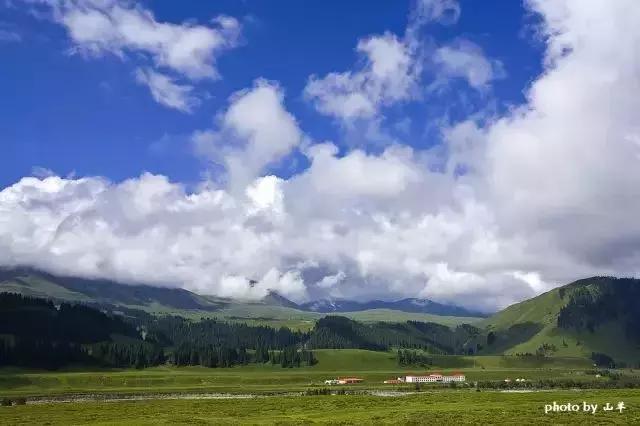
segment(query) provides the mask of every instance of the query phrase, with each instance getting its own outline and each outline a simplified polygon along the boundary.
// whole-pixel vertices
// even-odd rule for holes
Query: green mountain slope
[[[26,268],[19,268],[0,271],[0,292],[10,292],[37,297],[45,297],[62,301],[77,301],[117,305],[147,310],[152,307],[194,310],[214,311],[224,306],[224,301],[204,297],[182,289],[157,287],[142,285],[126,285],[106,280],[98,280],[69,277],[60,277]]]
[[[591,356],[592,352],[605,353],[615,360],[633,364],[640,362],[640,331],[637,327],[640,311],[636,306],[640,292],[640,280],[602,277],[595,277],[574,282],[523,302],[515,304],[475,325],[486,328],[487,333],[491,332],[492,336],[486,335],[481,353],[489,354],[544,353],[555,356]]]
[[[95,280],[67,277],[60,277],[26,268],[0,270],[0,292],[11,292],[28,296],[48,298],[60,301],[76,301],[104,305],[112,305],[143,310],[150,313],[177,315],[195,319],[206,317],[213,317],[252,324],[262,324],[276,327],[285,326],[297,329],[308,330],[312,328],[316,320],[325,316],[323,313],[304,311],[294,308],[291,302],[275,293],[271,294],[260,302],[245,302],[211,296],[199,295],[183,289],[157,287],[142,285],[127,285],[106,280]],[[403,322],[409,320],[438,323],[450,326],[479,321],[478,317],[455,317],[405,312],[392,310],[372,309],[355,312],[345,312],[340,314],[364,322],[384,321],[389,322]]]

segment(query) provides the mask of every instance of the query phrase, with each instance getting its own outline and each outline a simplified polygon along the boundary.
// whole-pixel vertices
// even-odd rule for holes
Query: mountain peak
[[[270,305],[286,307],[296,309],[300,309],[300,306],[296,303],[283,296],[275,290],[269,289],[267,295],[262,298],[260,302]]]

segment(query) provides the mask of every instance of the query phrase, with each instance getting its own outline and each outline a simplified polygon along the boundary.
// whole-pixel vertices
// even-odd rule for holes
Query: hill
[[[63,303],[56,305],[48,300],[8,293],[1,293],[0,298],[0,366],[7,365],[55,369],[72,364],[90,366],[132,366],[141,367],[160,364],[165,360],[161,350],[143,339],[137,328],[121,316],[106,313],[81,304]]]
[[[484,317],[488,315],[475,311],[471,311],[461,307],[450,305],[441,304],[427,299],[407,298],[395,301],[388,301],[376,300],[365,302],[359,302],[342,299],[326,299],[310,302],[300,305],[301,309],[309,311],[325,313],[332,313],[355,312],[376,309],[381,309],[392,310],[411,313],[421,313],[444,316],[471,317]]]
[[[127,284],[105,280],[58,276],[28,268],[16,268],[12,269],[0,269],[0,292],[10,292],[28,296],[48,298],[58,301],[76,302],[104,306],[143,310],[148,313],[178,315],[195,319],[206,317],[216,317],[234,321],[269,325],[277,327],[284,326],[300,329],[311,329],[315,321],[325,315],[321,312],[307,311],[301,306],[274,292],[270,292],[263,300],[254,302],[241,301],[211,296],[199,295],[184,289]],[[354,312],[342,312],[341,315],[367,322],[378,321],[419,321],[436,322],[451,326],[478,321],[480,318],[469,316],[442,315],[389,309],[371,309],[363,310],[359,308]]]
[[[138,310],[123,316],[116,312],[88,306],[82,303],[64,302],[57,304],[50,300],[11,293],[0,293],[0,365],[19,366],[54,369],[71,365],[140,368],[164,364],[167,360],[176,366],[199,365],[210,367],[230,367],[249,363],[279,365],[287,367],[313,366],[317,361],[310,349],[368,349],[385,352],[395,348],[414,348],[431,354],[446,355],[466,353],[465,343],[481,331],[469,325],[458,326],[454,329],[435,323],[408,321],[404,323],[391,323],[379,322],[368,324],[354,321],[345,317],[329,316],[319,319],[310,332],[243,324],[214,319],[191,320],[178,316],[154,316]]]
[[[163,307],[167,308],[180,309],[213,311],[224,306],[224,301],[200,296],[185,289],[156,287],[152,286],[124,284],[108,280],[58,276],[27,268],[0,270],[0,292],[12,292],[34,297],[45,297],[60,300],[100,303],[125,306],[135,308]]]
[[[593,352],[605,354],[617,361],[636,365],[640,360],[640,308],[637,304],[640,294],[640,280],[605,277],[595,277],[577,281],[550,291],[534,298],[515,304],[492,316],[478,323],[477,327],[486,327],[486,337],[481,353],[492,354],[540,353],[557,356],[591,356]]]

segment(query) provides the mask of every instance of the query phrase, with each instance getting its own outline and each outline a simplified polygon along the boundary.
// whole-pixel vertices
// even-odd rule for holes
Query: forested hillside
[[[553,290],[532,299],[511,306],[479,324],[488,328],[483,353],[531,354],[593,357],[599,359],[611,359],[623,364],[636,365],[640,364],[640,310],[637,304],[640,294],[640,279],[621,279],[609,277],[595,277],[581,280]]]
[[[417,322],[364,324],[340,316],[330,316],[319,320],[310,332],[295,331],[284,327],[278,328],[232,323],[212,318],[195,321],[176,316],[152,316],[145,312],[129,309],[123,313],[117,308],[103,312],[87,305],[64,303],[57,306],[51,301],[5,293],[0,295],[0,341],[0,365],[19,365],[32,367],[55,368],[71,364],[140,368],[169,362],[178,365],[202,365],[210,367],[228,367],[239,364],[256,363],[270,363],[290,367],[315,364],[315,358],[311,350],[322,348],[350,348],[386,351],[393,348],[413,348],[436,354],[449,354],[474,353],[468,342],[481,331],[471,326],[462,326],[452,329],[438,324]]]
[[[634,305],[640,295],[639,281],[628,279],[594,278],[576,282],[507,308],[476,326],[466,324],[450,327],[434,323],[417,321],[364,323],[341,316],[328,316],[318,319],[309,331],[303,331],[242,323],[213,317],[195,320],[169,315],[151,315],[146,312],[121,306],[60,303],[12,294],[0,294],[0,364],[55,368],[74,363],[121,367],[143,367],[168,362],[178,365],[204,365],[210,367],[225,367],[249,363],[270,363],[290,367],[314,364],[313,349],[365,349],[379,351],[409,349],[432,355],[503,354],[544,357],[556,356],[587,357],[602,365],[639,365],[640,358],[640,310]]]
[[[475,352],[473,347],[468,343],[479,334],[481,330],[469,325],[459,326],[453,329],[439,324],[411,321],[400,323],[383,323],[364,324],[339,316],[328,316],[317,321],[307,344],[311,348],[327,348],[385,350],[399,347],[420,349],[435,354],[467,354]]]
[[[106,314],[95,309],[83,305],[63,303],[57,306],[50,301],[2,292],[0,296],[0,365],[13,365],[48,368],[56,368],[70,364],[105,364],[115,366],[126,364],[145,366],[153,363],[159,352],[140,339],[139,334],[135,327],[118,316]],[[92,356],[90,346],[99,342],[106,351],[117,348],[119,362],[112,363],[100,357]],[[126,345],[117,345],[115,341],[127,341]]]

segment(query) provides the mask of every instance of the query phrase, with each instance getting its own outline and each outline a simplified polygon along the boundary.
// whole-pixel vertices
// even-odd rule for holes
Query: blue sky
[[[243,23],[242,39],[238,47],[220,55],[216,62],[221,80],[198,82],[197,89],[207,93],[207,99],[189,115],[155,103],[148,91],[132,78],[135,68],[145,61],[132,55],[122,58],[108,54],[97,57],[68,53],[73,46],[66,30],[54,22],[32,16],[23,4],[3,8],[2,22],[20,36],[20,42],[0,42],[0,50],[4,64],[0,71],[0,91],[3,95],[0,105],[0,136],[9,159],[0,170],[0,186],[6,186],[31,173],[33,167],[46,168],[60,175],[99,175],[118,181],[149,171],[166,175],[172,180],[189,183],[198,181],[204,165],[192,152],[189,137],[193,130],[210,127],[216,113],[225,107],[230,94],[250,86],[256,77],[277,81],[286,92],[286,106],[313,139],[341,141],[340,129],[332,119],[319,114],[301,96],[309,76],[350,69],[357,60],[354,48],[359,38],[388,31],[402,35],[412,3],[405,1],[344,2],[336,1],[217,1],[213,2],[164,0],[143,3],[159,21],[178,23],[186,21],[206,24],[214,17],[222,14],[235,17]],[[491,2],[481,5],[473,1],[462,1],[463,12],[456,25],[429,27],[424,34],[442,43],[462,36],[482,46],[487,55],[502,61],[507,77],[493,82],[492,97],[501,106],[523,102],[523,90],[540,70],[541,47],[524,25],[533,21],[520,2]],[[425,105],[407,104],[398,106],[395,114],[415,119],[409,143],[424,147],[432,143],[437,134],[424,135],[423,122],[438,119],[448,109],[458,110],[458,91],[466,91],[463,83]]]
[[[531,0],[521,1],[427,0],[397,1],[256,1],[5,0],[0,7],[0,140],[4,148],[0,172],[0,266],[30,266],[56,273],[186,288],[202,293],[257,300],[272,289],[298,302],[320,298],[385,299],[420,297],[491,311],[582,277],[597,275],[640,276],[640,123],[637,112],[640,107],[640,6],[636,0]]]

